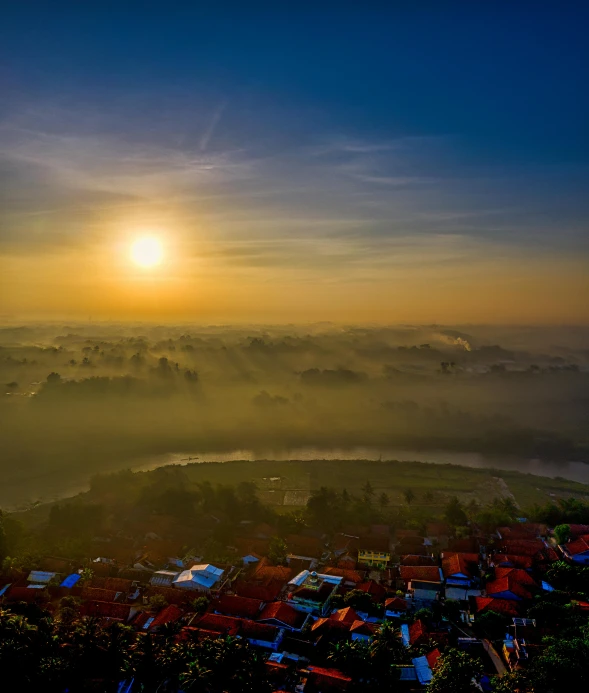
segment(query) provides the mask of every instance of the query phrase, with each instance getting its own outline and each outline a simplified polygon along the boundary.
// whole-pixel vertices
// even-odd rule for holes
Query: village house
[[[178,571],[160,570],[153,573],[149,581],[151,585],[165,587],[171,587],[174,582],[180,574]]]
[[[434,602],[439,601],[443,594],[444,589],[442,582],[433,582],[417,580],[411,580],[408,585],[408,591],[414,609],[425,608],[429,608]]]
[[[399,573],[404,587],[407,588],[410,581],[421,581],[441,584],[443,581],[443,575],[441,569],[437,566],[400,566]]]
[[[480,572],[479,564],[480,560],[479,554],[462,553],[454,552],[444,552],[442,555],[442,571],[446,586],[454,586],[466,588],[473,587],[479,582]]]
[[[392,555],[390,547],[390,540],[388,535],[380,534],[374,534],[360,537],[358,544],[358,563],[372,567],[377,567],[383,569],[387,567],[391,560]]]
[[[412,647],[426,645],[433,641],[439,645],[443,645],[447,644],[448,638],[447,634],[433,631],[430,631],[428,627],[423,621],[418,619],[413,624],[401,624],[401,636],[403,643],[406,647]]]
[[[209,593],[213,589],[219,585],[225,571],[210,564],[195,565],[190,569],[181,572],[173,581],[174,588],[178,589],[191,590]]]
[[[565,544],[559,546],[563,556],[566,560],[579,565],[589,565],[589,534],[585,534],[577,539],[571,541]]]
[[[243,619],[219,615],[211,613],[207,613],[193,621],[190,625],[205,637],[231,636],[245,638],[251,645],[277,651],[284,636],[284,629],[278,628],[274,626],[256,622],[249,619]]]
[[[288,588],[289,592],[288,597],[289,603],[297,610],[319,615],[322,615],[327,612],[331,598],[341,584],[343,578],[331,575],[317,573],[306,570],[300,573],[288,582]]]
[[[323,617],[316,620],[311,627],[311,636],[317,638],[327,638],[328,642],[333,642],[337,640],[347,640],[370,641],[374,635],[375,631],[375,625],[364,621],[360,618],[357,612],[351,607],[347,607],[335,611],[328,617]]]
[[[209,606],[209,610],[217,614],[228,616],[243,618],[256,619],[260,614],[264,605],[263,601],[255,599],[224,594],[212,601]]]
[[[393,597],[385,600],[385,613],[384,611],[385,618],[399,618],[402,616],[406,615],[409,608],[407,601],[405,599],[398,597]]]
[[[323,693],[327,691],[346,691],[352,685],[352,678],[335,669],[312,666],[308,666],[307,669],[301,672],[303,675],[301,691],[305,693]]]
[[[259,623],[264,623],[291,631],[301,631],[311,618],[310,614],[299,611],[286,602],[277,601],[267,604],[262,610],[257,619]]]

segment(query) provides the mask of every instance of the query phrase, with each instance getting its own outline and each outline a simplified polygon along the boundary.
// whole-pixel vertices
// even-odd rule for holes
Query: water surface
[[[554,478],[559,477],[578,482],[589,484],[589,464],[577,461],[556,461],[505,456],[493,456],[475,452],[457,452],[440,450],[430,451],[408,450],[363,446],[348,448],[324,448],[309,446],[305,447],[254,450],[250,449],[243,449],[224,452],[209,452],[169,453],[139,460],[131,465],[131,469],[146,471],[168,464],[182,464],[204,462],[215,462],[269,460],[281,461],[296,460],[308,461],[313,460],[382,460],[415,461],[442,464],[451,464],[474,468],[492,468]]]

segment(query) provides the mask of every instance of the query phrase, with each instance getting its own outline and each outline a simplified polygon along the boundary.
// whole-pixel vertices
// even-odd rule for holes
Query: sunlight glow
[[[131,258],[136,265],[145,268],[150,268],[160,264],[163,258],[163,250],[159,240],[152,237],[142,237],[135,241],[131,248]]]

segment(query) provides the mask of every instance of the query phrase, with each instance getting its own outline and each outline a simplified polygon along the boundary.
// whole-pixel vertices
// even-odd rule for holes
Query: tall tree
[[[409,506],[415,500],[416,496],[416,495],[411,488],[406,488],[403,493],[406,502]]]
[[[482,677],[484,671],[482,663],[466,652],[452,648],[446,651],[435,666],[432,679],[428,687],[428,693],[474,693],[481,690],[475,683]]]

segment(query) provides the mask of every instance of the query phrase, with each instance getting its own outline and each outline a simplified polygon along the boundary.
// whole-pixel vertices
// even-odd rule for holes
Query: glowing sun
[[[144,268],[149,268],[160,264],[163,258],[163,251],[162,246],[158,239],[151,237],[143,237],[136,240],[131,247],[131,260],[137,265]]]

